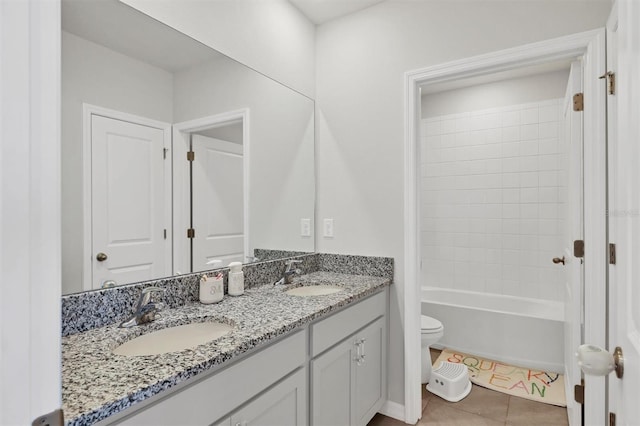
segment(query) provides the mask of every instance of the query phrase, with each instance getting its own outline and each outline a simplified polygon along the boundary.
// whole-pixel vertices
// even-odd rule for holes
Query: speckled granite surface
[[[318,270],[322,271],[347,273],[357,275],[365,275],[381,277],[388,277],[393,278],[394,264],[393,258],[334,254],[318,254]]]
[[[180,307],[163,311],[163,317],[148,325],[131,329],[118,329],[116,324],[62,337],[62,400],[67,425],[89,425],[112,415],[200,373],[234,359],[246,351],[265,344],[276,337],[287,334],[342,307],[379,291],[391,283],[391,278],[342,274],[330,272],[317,272],[298,277],[290,287],[267,285],[249,288],[241,297],[226,297],[221,303],[210,305],[189,302]],[[115,355],[110,352],[118,345],[144,332],[196,321],[217,321],[235,325],[234,331],[217,340],[188,350],[155,356],[129,357]],[[344,291],[329,295],[303,298],[284,294],[284,290],[301,285],[330,284],[343,287]]]
[[[66,295],[62,297],[62,337],[121,322],[130,316],[143,288],[151,286],[157,286],[165,289],[164,301],[170,309],[198,301],[198,282],[203,273],[194,273],[106,289]],[[325,271],[359,275],[393,278],[393,258],[329,254],[306,254],[287,258],[260,262],[244,265],[245,289],[275,282],[281,277],[287,260],[294,259],[303,261],[297,267],[305,274],[318,271]],[[226,292],[228,268],[221,268],[225,276],[225,294]],[[211,277],[215,270],[206,272]]]
[[[174,308],[198,301],[199,287],[199,281],[204,273],[195,273],[120,286],[112,288],[85,292],[62,296],[62,337],[120,322],[128,318],[132,313],[142,289],[152,286],[164,288],[163,302],[170,308]],[[243,266],[245,278],[245,289],[276,282],[282,275],[287,258],[250,264]],[[294,258],[303,261],[298,267],[305,273],[318,271],[318,254],[295,256]],[[213,276],[217,270],[221,270],[224,274],[225,295],[227,291],[227,280],[228,268],[221,268],[205,272],[209,276]]]
[[[258,261],[274,260],[283,258],[287,258],[297,256],[308,254],[313,254],[315,253],[296,251],[277,250],[269,249],[265,249],[255,248],[254,251],[254,256],[258,258]]]

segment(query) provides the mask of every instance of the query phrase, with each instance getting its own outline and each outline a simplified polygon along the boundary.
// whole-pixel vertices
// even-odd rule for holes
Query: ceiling
[[[191,67],[222,54],[124,4],[116,0],[85,1],[71,0],[62,0],[61,6],[62,29],[68,32],[126,55],[140,60],[170,72],[174,72]]]
[[[297,8],[310,20],[317,25],[324,23],[331,20],[366,8],[386,0],[288,0]]]

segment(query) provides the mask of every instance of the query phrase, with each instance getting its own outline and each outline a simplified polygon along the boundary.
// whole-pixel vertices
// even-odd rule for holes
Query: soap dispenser
[[[228,286],[228,294],[232,296],[238,296],[244,294],[244,275],[242,269],[242,262],[232,262],[228,264],[230,269],[229,275]]]

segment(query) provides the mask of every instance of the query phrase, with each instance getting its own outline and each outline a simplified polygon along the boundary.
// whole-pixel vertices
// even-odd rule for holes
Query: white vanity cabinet
[[[188,381],[107,419],[99,424],[140,425],[288,426],[323,425],[366,425],[386,400],[387,302],[388,289],[347,307],[328,317],[312,323],[301,330],[214,372],[204,374],[204,378]]]
[[[137,426],[144,425],[207,426],[213,423],[228,425],[235,421],[242,426],[255,424],[290,426],[306,425],[308,416],[307,411],[307,331],[302,330],[271,345],[205,378],[174,391],[152,402],[113,424]],[[269,420],[275,423],[264,423]]]
[[[312,326],[312,352],[315,356],[311,362],[311,425],[316,426],[351,425],[366,425],[380,408],[386,399],[386,292],[383,292]],[[344,338],[344,328],[358,330]],[[334,343],[329,349],[323,350],[330,342]],[[332,334],[334,339],[329,339]]]
[[[307,392],[306,369],[302,368],[263,393],[230,416],[230,426],[262,426],[307,425]]]

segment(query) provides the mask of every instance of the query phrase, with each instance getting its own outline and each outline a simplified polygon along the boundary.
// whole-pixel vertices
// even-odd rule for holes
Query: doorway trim
[[[173,273],[189,273],[186,269],[189,265],[189,257],[185,254],[190,252],[188,242],[186,238],[186,231],[190,226],[190,218],[185,213],[184,205],[189,205],[190,186],[187,168],[178,165],[182,164],[186,165],[186,157],[189,150],[189,138],[184,137],[190,133],[207,129],[219,127],[241,121],[243,134],[243,190],[244,216],[244,256],[249,252],[249,219],[250,139],[250,108],[244,108],[179,123],[173,124],[173,235],[178,237],[173,239]]]
[[[404,376],[404,421],[414,425],[421,416],[420,367],[420,311],[421,288],[419,284],[421,256],[420,249],[419,183],[420,159],[419,129],[420,123],[420,86],[488,74],[551,61],[580,57],[585,54],[590,43],[603,33],[598,29],[498,51],[424,68],[406,72],[404,76],[404,249],[405,256],[404,263],[404,359],[405,363]],[[602,324],[606,315],[603,311]],[[596,407],[600,404],[594,400]]]
[[[159,129],[163,131],[164,146],[169,147],[171,139],[171,124],[139,116],[86,103],[83,103],[83,118],[82,164],[83,170],[82,190],[83,218],[83,233],[82,240],[83,244],[82,279],[83,291],[93,290],[92,281],[93,256],[92,252],[92,166],[91,162],[92,154],[92,116],[94,115]],[[165,206],[165,223],[171,223],[171,161],[165,161],[164,168],[165,180],[164,184]],[[171,262],[171,237],[167,237],[168,244],[164,250],[166,262]]]

